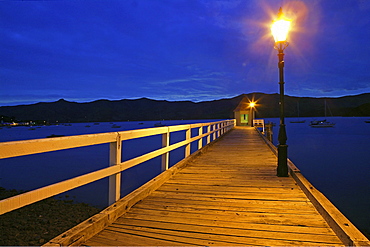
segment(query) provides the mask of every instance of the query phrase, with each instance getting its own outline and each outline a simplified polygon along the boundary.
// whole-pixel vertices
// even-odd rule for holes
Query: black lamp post
[[[288,46],[287,37],[289,30],[291,21],[285,18],[282,12],[282,8],[280,7],[277,19],[273,23],[271,28],[272,34],[275,40],[275,44],[274,48],[278,51],[278,62],[279,74],[280,96],[280,121],[278,139],[279,142],[278,147],[278,159],[277,176],[282,177],[288,177],[287,154],[287,143],[286,145],[287,138],[285,125],[284,112],[284,49]]]

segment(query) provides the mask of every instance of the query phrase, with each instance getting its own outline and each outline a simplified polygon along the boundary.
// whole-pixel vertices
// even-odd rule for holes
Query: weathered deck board
[[[199,157],[164,184],[157,190],[135,205],[126,213],[105,229],[84,243],[86,245],[218,245],[306,245],[343,245],[296,183],[291,177],[283,178],[276,177],[276,157],[252,128],[237,128],[225,136],[222,140],[210,147],[209,151]]]

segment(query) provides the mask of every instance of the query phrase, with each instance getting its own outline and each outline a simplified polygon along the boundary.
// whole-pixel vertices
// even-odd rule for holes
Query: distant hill
[[[113,101],[107,100],[101,100],[85,103],[70,102],[63,99],[53,102],[45,102],[27,105],[9,106],[4,106],[0,107],[0,115],[14,117],[18,120],[45,120],[49,122],[93,122],[116,121],[140,121],[170,119],[174,120],[185,119],[218,119],[233,118],[233,111],[244,96],[258,101],[256,117],[260,118],[275,117],[279,116],[279,94],[249,93],[251,94],[243,94],[232,98],[194,103],[190,101],[177,101],[173,102],[162,100],[155,100],[144,98],[132,100],[126,99]],[[324,116],[325,112],[324,107],[326,101],[328,116],[370,116],[370,93],[334,98],[323,98],[297,97],[285,96],[285,115],[288,117],[294,117],[299,115],[303,117]]]

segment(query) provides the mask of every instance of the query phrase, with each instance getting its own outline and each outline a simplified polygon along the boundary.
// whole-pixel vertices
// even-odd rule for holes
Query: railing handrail
[[[204,127],[221,123],[227,121],[234,121],[232,120],[224,120],[215,122],[179,125],[160,127],[130,130],[114,132],[80,135],[49,138],[45,138],[28,140],[18,141],[0,142],[0,159],[22,156],[33,154],[49,152],[94,145],[115,142],[119,134],[122,141],[127,140],[173,132],[200,127]]]
[[[235,126],[235,119],[212,122],[169,126],[104,133],[37,139],[20,141],[0,142],[0,159],[15,157],[48,152],[101,144],[110,143],[110,163],[108,167],[47,186],[40,188],[18,195],[0,201],[0,215],[5,213],[30,204],[64,192],[104,178],[109,176],[109,203],[112,204],[120,198],[120,175],[122,171],[142,163],[148,160],[162,155],[162,171],[168,169],[169,152],[180,147],[185,146],[185,157],[190,155],[190,144],[198,140],[198,149],[202,148],[202,139],[207,136],[206,143],[209,145],[211,133],[214,141]],[[121,147],[122,141],[151,136],[162,135],[162,148],[150,152],[123,162],[121,160]],[[186,135],[185,140],[169,145],[169,139],[170,133],[181,131],[186,130]],[[198,136],[191,137],[191,130],[199,127]],[[207,132],[203,133],[203,127],[207,127]]]

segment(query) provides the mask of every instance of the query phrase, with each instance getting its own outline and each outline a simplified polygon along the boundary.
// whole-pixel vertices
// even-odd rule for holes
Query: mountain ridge
[[[100,99],[94,101],[81,103],[60,99],[54,102],[41,102],[27,105],[5,106],[0,106],[0,115],[5,116],[12,117],[18,120],[45,120],[49,122],[96,122],[119,121],[144,121],[170,119],[174,120],[185,119],[218,119],[233,118],[233,111],[244,97],[257,101],[256,118],[279,117],[279,94],[268,94],[255,92],[255,93],[243,94],[230,98],[208,101],[197,102],[187,101],[178,101],[156,100],[148,98],[112,100]],[[325,104],[328,106],[327,113],[333,116],[370,116],[370,93],[338,97],[322,97],[320,98],[308,97],[285,96],[285,117],[319,117],[324,116],[325,109],[324,108]]]

